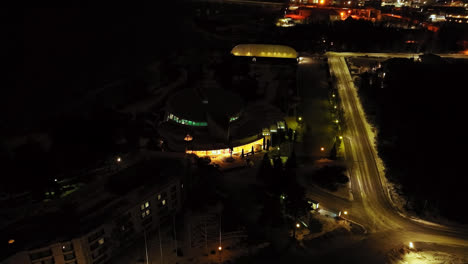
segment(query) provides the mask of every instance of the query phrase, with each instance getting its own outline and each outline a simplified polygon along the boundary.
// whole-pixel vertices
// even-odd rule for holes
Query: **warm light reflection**
[[[231,53],[235,56],[245,56],[262,57],[285,58],[292,58],[297,59],[297,51],[289,46],[279,45],[255,44],[239,44],[232,49]],[[288,21],[285,19],[280,19],[278,22],[285,23]]]
[[[212,158],[215,158],[219,156],[227,156],[231,155],[229,147],[225,149],[209,150],[187,150],[186,153],[189,154],[194,154],[200,157],[208,156]],[[252,151],[252,146],[255,152],[257,152],[263,150],[263,138],[262,138],[247,144],[239,146],[233,148],[233,154],[241,154],[243,149],[245,155],[246,154]]]

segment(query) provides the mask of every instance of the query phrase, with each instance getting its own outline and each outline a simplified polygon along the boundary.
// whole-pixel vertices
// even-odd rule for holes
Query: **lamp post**
[[[186,141],[185,146],[185,152],[187,152],[187,147],[188,143],[190,143],[193,139],[193,138],[190,134],[186,134],[186,136],[184,138],[185,143]]]
[[[146,229],[143,229],[144,234],[145,250],[146,260],[146,264],[149,264],[148,250],[147,243],[146,233]]]

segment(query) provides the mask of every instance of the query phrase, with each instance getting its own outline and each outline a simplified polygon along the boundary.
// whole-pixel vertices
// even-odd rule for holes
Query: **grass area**
[[[333,146],[335,136],[333,120],[334,119],[330,111],[330,104],[328,98],[329,91],[327,81],[326,67],[322,66],[324,62],[312,58],[309,64],[301,64],[298,68],[298,93],[302,100],[301,106],[301,110],[305,128],[303,136],[303,142],[298,148],[302,152],[297,155],[307,156],[313,160],[324,156],[328,156],[329,152]],[[320,151],[323,146],[324,151]]]

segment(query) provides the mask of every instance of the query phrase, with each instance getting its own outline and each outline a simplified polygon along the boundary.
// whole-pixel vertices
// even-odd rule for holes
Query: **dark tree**
[[[337,158],[336,142],[335,142],[330,152],[330,154],[329,158],[332,160],[336,160]]]

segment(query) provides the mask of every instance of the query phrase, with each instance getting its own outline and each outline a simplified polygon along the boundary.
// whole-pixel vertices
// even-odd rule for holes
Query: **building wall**
[[[172,215],[176,212],[180,210],[182,203],[182,190],[181,179],[177,178],[173,178],[170,182],[162,186],[155,187],[151,195],[147,195],[143,200],[141,197],[133,200],[133,206],[117,217],[110,219],[92,231],[82,236],[69,241],[51,244],[41,248],[27,251],[20,252],[1,262],[1,264],[94,264],[109,263],[109,259],[114,255],[119,252],[119,249],[133,243],[137,237],[141,236],[143,230],[148,230],[155,229],[159,224],[163,224],[168,222],[172,223]],[[149,210],[149,214],[145,215],[147,210]]]
[[[250,143],[234,147],[233,148],[233,154],[241,154],[243,149],[244,150],[244,154],[246,154],[252,150],[252,146],[254,149],[254,151],[261,151],[263,148],[264,143],[264,139],[260,138]],[[214,149],[212,150],[187,150],[186,153],[193,154],[194,154],[200,157],[204,157],[206,156],[214,158],[214,157],[223,156],[230,156],[230,149]]]

